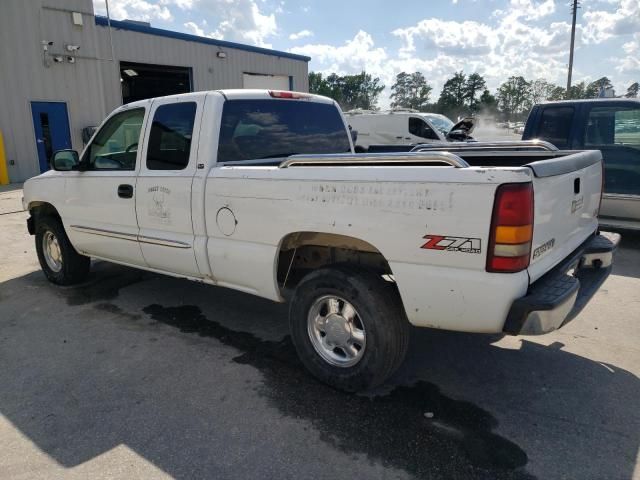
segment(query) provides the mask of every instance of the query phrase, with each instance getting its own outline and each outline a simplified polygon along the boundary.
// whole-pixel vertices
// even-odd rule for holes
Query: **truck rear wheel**
[[[82,282],[88,275],[90,268],[90,258],[79,254],[72,246],[59,219],[51,216],[39,217],[36,223],[36,233],[35,238],[37,255],[42,269],[48,280],[59,285],[69,285]]]
[[[321,381],[345,391],[360,391],[370,389],[384,382],[400,365],[404,359],[408,345],[409,327],[395,285],[382,279],[380,275],[359,267],[338,265],[317,270],[305,277],[298,286],[291,304],[289,321],[293,341],[300,359],[308,370]]]

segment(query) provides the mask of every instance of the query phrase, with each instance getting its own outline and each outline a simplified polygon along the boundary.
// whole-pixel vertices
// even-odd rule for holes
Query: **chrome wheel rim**
[[[49,268],[56,273],[61,271],[62,267],[62,254],[59,243],[55,235],[51,231],[47,231],[43,236],[42,244],[45,260]]]
[[[317,299],[309,310],[308,319],[308,333],[312,344],[317,353],[329,364],[340,367],[350,367],[356,364],[362,359],[366,345],[366,335],[364,325],[356,309],[352,304],[340,297],[332,295],[326,295]]]

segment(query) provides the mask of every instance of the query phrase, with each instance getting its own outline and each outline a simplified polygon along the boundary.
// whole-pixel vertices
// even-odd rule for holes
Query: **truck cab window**
[[[640,107],[628,105],[616,105],[591,108],[585,127],[584,136],[584,146],[588,148],[597,148],[602,152],[605,167],[605,192],[609,193],[629,195],[640,195]]]
[[[189,160],[194,121],[197,105],[194,101],[162,105],[155,110],[150,132],[146,160],[148,170],[181,170],[187,167]]]
[[[144,108],[135,108],[117,114],[111,117],[96,135],[93,141],[87,149],[83,159],[89,170],[134,170],[135,166],[140,134],[145,112]]]
[[[569,106],[557,106],[552,107],[544,107],[541,118],[536,137],[542,140],[548,141],[560,149],[565,149],[569,148],[569,138],[574,112],[574,108]]]
[[[640,149],[640,107],[636,108],[604,107],[596,107],[591,109],[585,131],[585,145],[627,145]]]
[[[231,162],[285,157],[295,154],[321,154],[350,152],[349,134],[338,109],[332,104],[291,100],[259,100],[229,100],[224,103],[217,162]]]
[[[415,117],[409,117],[409,132],[413,135],[423,138],[428,139],[439,140],[438,136],[433,130],[423,119]]]

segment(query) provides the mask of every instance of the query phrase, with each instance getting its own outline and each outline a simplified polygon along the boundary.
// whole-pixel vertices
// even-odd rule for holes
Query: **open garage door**
[[[289,90],[292,88],[290,84],[290,77],[285,75],[273,75],[249,73],[243,73],[243,88],[250,89],[264,89],[285,90]]]
[[[182,67],[126,62],[120,62],[120,74],[122,89],[123,104],[145,99],[150,98],[183,93],[192,92],[191,72],[191,68],[187,67]]]

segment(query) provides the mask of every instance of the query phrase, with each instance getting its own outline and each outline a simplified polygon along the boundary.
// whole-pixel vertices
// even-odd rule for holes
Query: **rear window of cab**
[[[291,100],[266,100],[229,100],[224,103],[222,115],[218,154],[218,163],[267,159],[285,157],[296,154],[321,154],[350,152],[350,145],[347,130],[338,109],[332,104]]]

